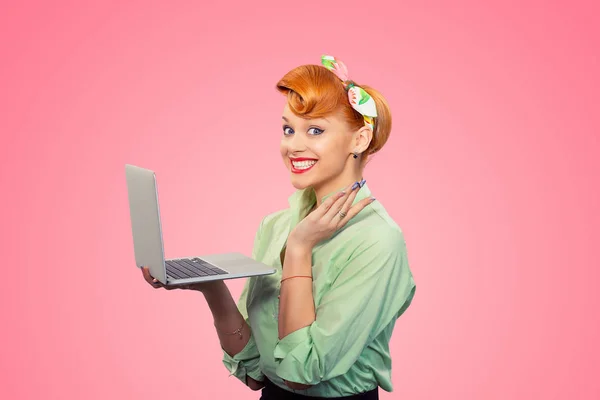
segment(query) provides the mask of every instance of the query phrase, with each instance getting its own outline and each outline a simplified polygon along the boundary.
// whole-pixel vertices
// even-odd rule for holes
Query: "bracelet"
[[[240,341],[243,337],[242,331],[244,327],[244,322],[241,327],[235,330],[234,332],[228,333],[220,332],[226,335],[234,335],[238,334],[240,339]]]
[[[300,275],[296,276],[292,276],[281,279],[281,283],[288,279],[299,277],[307,278],[311,278],[311,279],[314,277],[310,276],[303,275]]]

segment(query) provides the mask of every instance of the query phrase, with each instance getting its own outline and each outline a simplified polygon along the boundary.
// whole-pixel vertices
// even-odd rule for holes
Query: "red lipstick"
[[[290,158],[291,164],[291,172],[297,174],[305,173],[306,172],[313,168],[316,163],[318,160],[310,158]],[[315,164],[311,165],[310,167],[301,169],[295,168],[293,162],[299,162],[302,161],[315,161]]]

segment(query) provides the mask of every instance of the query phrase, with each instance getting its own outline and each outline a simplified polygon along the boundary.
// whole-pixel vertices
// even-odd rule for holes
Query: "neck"
[[[314,187],[316,198],[316,207],[320,206],[322,202],[322,198],[327,195],[350,186],[354,183],[362,180],[362,169],[357,168],[347,172],[344,172],[340,175],[329,181],[322,184],[322,185]]]

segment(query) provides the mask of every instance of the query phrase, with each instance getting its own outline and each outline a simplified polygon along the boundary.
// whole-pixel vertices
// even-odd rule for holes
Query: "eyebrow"
[[[327,119],[323,117],[322,118],[318,118],[316,119],[321,119],[327,122],[328,123],[329,123],[331,122]],[[289,120],[284,116],[282,116],[282,119],[287,122],[289,122]]]

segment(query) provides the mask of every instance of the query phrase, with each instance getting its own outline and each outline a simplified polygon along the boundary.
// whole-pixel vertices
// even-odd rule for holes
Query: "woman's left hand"
[[[373,198],[366,198],[352,206],[352,204],[360,188],[356,183],[349,186],[343,191],[333,195],[307,216],[293,229],[288,238],[288,248],[292,246],[311,249],[320,242],[330,237],[369,204],[375,199]],[[353,185],[358,187],[353,189]]]
[[[298,383],[290,382],[286,380],[283,380],[285,384],[289,387],[294,390],[304,390],[309,388],[313,386],[311,385],[307,385]]]

